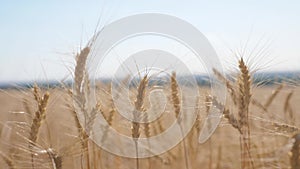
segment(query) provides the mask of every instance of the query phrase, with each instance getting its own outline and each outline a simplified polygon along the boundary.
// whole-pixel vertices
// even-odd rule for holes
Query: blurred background
[[[154,0],[150,1],[144,0],[114,0],[86,1],[72,0],[60,1],[56,0],[48,1],[29,1],[1,1],[0,8],[0,84],[6,83],[40,81],[59,81],[65,78],[70,78],[71,72],[70,68],[74,63],[75,53],[89,41],[96,31],[117,19],[135,14],[149,12],[169,14],[185,20],[199,29],[209,40],[217,52],[219,57],[225,68],[236,63],[238,54],[251,57],[248,62],[261,71],[272,72],[287,72],[300,70],[300,49],[299,45],[300,33],[300,1],[242,1],[196,1]]]

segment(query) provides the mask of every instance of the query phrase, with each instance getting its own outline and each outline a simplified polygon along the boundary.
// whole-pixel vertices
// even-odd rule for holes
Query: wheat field
[[[99,83],[96,94],[100,101],[90,108],[86,106],[87,101],[85,95],[90,90],[85,69],[85,61],[90,49],[86,47],[77,56],[77,63],[74,69],[74,84],[73,88],[67,86],[57,87],[41,87],[33,84],[30,88],[7,89],[0,92],[0,168],[15,169],[21,168],[40,169],[105,169],[109,168],[118,169],[153,169],[157,168],[168,169],[194,169],[199,168],[203,169],[268,168],[283,168],[300,169],[299,153],[300,137],[300,117],[299,113],[300,91],[299,82],[287,83],[279,83],[271,86],[254,84],[253,74],[242,58],[236,63],[237,73],[231,76],[237,80],[230,80],[215,70],[215,76],[227,86],[227,99],[225,104],[219,102],[217,98],[211,95],[210,88],[203,86],[198,86],[199,97],[194,104],[195,112],[198,116],[192,129],[184,139],[178,145],[162,154],[147,158],[129,158],[118,156],[104,150],[92,141],[89,137],[90,128],[97,114],[103,115],[108,124],[122,134],[132,137],[134,141],[140,138],[147,138],[159,134],[169,127],[178,116],[181,108],[181,99],[192,93],[181,93],[175,71],[171,76],[168,83],[163,86],[168,97],[165,111],[159,119],[153,122],[142,124],[128,121],[120,115],[112,102],[111,85],[107,83]],[[224,107],[222,119],[220,124],[212,136],[203,144],[198,144],[198,137],[206,116],[212,105],[218,107]],[[131,99],[137,111],[143,111],[149,107],[148,92],[152,86],[148,85],[150,76],[145,75],[139,81],[137,86],[131,88],[132,95]],[[81,125],[76,106],[80,108],[87,115],[88,121],[86,126]],[[159,98],[156,104],[160,104]]]

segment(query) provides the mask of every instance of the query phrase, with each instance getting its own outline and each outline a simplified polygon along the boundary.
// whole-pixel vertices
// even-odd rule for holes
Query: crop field
[[[211,87],[199,85],[196,90],[187,86],[180,85],[176,72],[171,73],[163,84],[150,84],[152,76],[145,74],[141,75],[127,91],[121,91],[127,86],[130,79],[125,77],[118,86],[113,88],[118,92],[112,93],[113,83],[99,81],[96,85],[91,86],[85,70],[85,60],[90,48],[86,47],[77,55],[77,63],[74,68],[73,87],[62,83],[59,87],[43,86],[34,83],[28,88],[19,87],[12,89],[1,89],[0,94],[0,168],[15,169],[104,169],[112,168],[117,169],[194,169],[199,168],[203,169],[264,168],[283,168],[300,169],[300,163],[300,88],[298,78],[290,79],[270,85],[259,85],[269,81],[265,78],[258,82],[242,57],[236,65],[236,73],[229,75],[231,79],[214,70],[215,77],[226,86],[226,102],[222,103],[211,91]],[[162,153],[156,154],[150,157],[140,158],[138,147],[131,149],[121,140],[110,140],[108,127],[129,138],[137,145],[139,139],[149,139],[166,131],[175,123],[182,129],[180,119],[182,114],[188,113],[183,104],[191,105],[187,110],[196,115],[191,129],[183,139],[178,144]],[[115,103],[116,98],[127,94],[133,109],[130,113],[134,118],[138,118],[141,112],[145,118],[150,118],[159,111],[163,110],[161,115],[153,121],[142,123],[131,121],[123,117]],[[221,121],[216,130],[204,143],[199,143],[198,138],[211,109],[218,109],[221,113]],[[132,158],[114,154],[104,149],[91,138],[97,137],[99,131],[101,136],[101,143],[116,147],[120,151],[130,151],[137,156]],[[99,116],[104,118],[108,125],[107,127],[97,128]],[[90,102],[89,98],[91,90],[95,91],[96,103]],[[165,97],[150,92],[159,86]],[[166,145],[166,143],[155,143],[157,147]],[[197,99],[188,97],[196,93]],[[122,108],[126,109],[128,105],[124,104]],[[151,146],[147,148],[151,153]]]

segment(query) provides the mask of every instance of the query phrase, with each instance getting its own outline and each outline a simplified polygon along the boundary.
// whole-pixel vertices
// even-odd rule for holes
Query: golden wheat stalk
[[[84,115],[84,126],[85,131],[84,132],[82,125],[80,128],[80,137],[82,141],[83,150],[86,150],[86,158],[87,168],[90,169],[92,161],[90,159],[89,137],[88,136],[90,133],[94,124],[94,121],[100,109],[100,105],[98,101],[95,105],[90,105],[90,103],[88,99],[90,95],[90,83],[89,79],[88,72],[86,69],[86,64],[88,55],[90,51],[90,47],[88,46],[84,48],[83,48],[77,56],[77,58],[75,70],[74,74],[75,78],[75,85],[74,89],[77,95],[73,95],[73,99],[75,100],[76,106],[80,108],[80,110]],[[77,118],[76,121],[78,127],[78,123],[79,119],[78,121],[77,113],[75,113]]]
[[[234,103],[238,108],[238,119],[228,110],[230,109],[225,109],[223,113],[225,117],[232,126],[238,130],[240,134],[241,148],[241,167],[243,168],[254,167],[250,151],[250,147],[251,143],[250,138],[250,133],[249,112],[249,108],[250,102],[257,105],[258,101],[252,99],[251,88],[251,77],[248,69],[242,57],[239,63],[239,70],[240,72],[237,78],[237,91],[233,86],[229,80],[222,76],[223,75],[216,70],[213,70],[216,75],[222,82],[226,84],[229,93]],[[213,99],[213,105],[218,107],[219,106],[223,106],[215,99]],[[264,109],[264,106],[259,106]]]
[[[238,109],[239,123],[241,131],[241,148],[242,166],[240,166],[244,169],[245,168],[252,167],[253,169],[252,157],[251,159],[250,134],[249,113],[249,107],[251,99],[252,94],[251,93],[251,77],[248,68],[243,60],[243,57],[239,62],[239,66],[240,74],[237,81],[238,83],[238,91],[239,89],[238,96],[239,100],[238,105]]]
[[[288,119],[289,119],[292,124],[295,124],[294,113],[292,108],[290,104],[290,101],[293,95],[293,91],[292,91],[289,93],[288,94],[285,100],[284,107],[284,112],[285,118],[288,122]],[[287,117],[288,115],[288,118]]]
[[[220,81],[226,85],[227,89],[227,90],[229,93],[234,104],[235,105],[237,105],[238,100],[236,92],[233,85],[231,81],[227,80],[227,78],[222,75],[217,69],[213,68],[213,71],[216,76]]]
[[[222,81],[222,83],[226,84],[227,90],[230,95],[234,105],[236,105],[241,102],[238,99],[238,93],[233,85],[230,81],[225,78],[222,74],[215,69],[213,69],[214,74],[216,75],[218,79]],[[239,131],[240,134],[242,134],[240,122],[240,120],[235,117],[234,114],[229,111],[230,110],[225,108],[223,111],[223,115],[225,119],[226,118],[231,126]],[[207,96],[206,100],[210,100],[212,102],[211,104],[215,106],[219,109],[223,109],[221,108],[225,106],[217,100],[216,97]],[[255,102],[256,102],[256,100],[252,100]],[[208,110],[209,106],[208,108],[207,106],[207,112]]]
[[[181,125],[181,118],[178,116],[180,116],[181,106],[180,98],[179,93],[179,88],[176,75],[176,72],[172,72],[171,81],[171,100],[173,104],[174,112],[175,116],[177,120],[177,124],[179,125],[181,132],[182,138],[183,136],[183,129]],[[184,138],[182,142],[184,154],[185,160],[185,165],[186,169],[187,169],[191,168],[189,166],[188,153],[185,141],[185,139]]]
[[[239,122],[232,113],[229,113],[231,112],[227,109],[225,109],[223,115],[224,113],[224,116],[232,126],[234,128],[238,130],[240,134],[242,134],[241,127]]]
[[[141,117],[140,113],[144,111],[143,104],[144,104],[144,100],[146,88],[148,84],[148,79],[146,74],[143,79],[141,81],[139,85],[137,90],[138,90],[135,102],[134,101],[135,109],[133,113],[134,121],[132,123],[132,137],[135,138],[139,138],[140,134],[139,127],[140,129],[140,124],[137,122],[135,121],[139,121],[140,115]]]
[[[195,160],[197,156],[196,153],[197,153],[198,143],[195,147],[194,141],[196,140],[194,138],[198,136],[201,123],[201,119],[199,114],[200,112],[199,106],[200,100],[199,94],[196,99],[195,104],[194,111],[196,115],[196,119],[194,124],[190,133],[191,133],[189,137],[188,138],[188,147],[191,151],[192,150],[191,156],[194,157],[192,160]],[[209,108],[211,106],[207,106],[208,102],[209,101],[205,100],[205,104],[207,109],[207,114],[209,110]],[[208,98],[207,96],[206,98]]]
[[[265,105],[263,105],[258,101],[254,99],[251,99],[251,101],[252,105],[253,105],[259,108],[265,112],[269,112],[268,111],[266,107],[263,106]]]
[[[210,100],[212,105],[214,105],[217,109],[221,110],[223,109],[223,114],[224,118],[226,118],[231,126],[239,131],[240,134],[242,134],[241,127],[239,120],[234,116],[235,115],[228,110],[230,109],[223,108],[224,106],[223,104],[218,101],[216,97],[207,96],[206,99],[206,100]]]
[[[137,95],[134,103],[135,107],[135,109],[133,112],[133,116],[134,120],[132,121],[132,125],[131,129],[132,133],[132,137],[135,143],[136,149],[136,168],[139,169],[139,164],[138,145],[138,139],[140,136],[140,123],[138,122],[141,116],[141,112],[145,111],[144,110],[143,103],[144,105],[144,99],[146,91],[146,89],[148,85],[148,80],[149,80],[147,75],[145,75],[139,84],[138,88],[137,89]]]
[[[110,105],[109,109],[108,116],[107,118],[106,116],[103,109],[100,109],[100,111],[105,120],[106,120],[108,124],[109,125],[105,127],[103,137],[101,139],[101,143],[104,143],[106,140],[109,129],[109,127],[112,127],[113,123],[112,123],[114,119],[116,113],[116,109],[114,105],[114,102],[112,94],[112,85],[110,85],[108,93],[109,95],[109,107]],[[120,86],[116,89],[118,90],[118,94],[117,97],[119,97],[121,91],[121,87]],[[115,99],[117,99],[116,97]]]
[[[83,147],[81,156],[83,156],[84,154],[84,150],[86,150],[85,155],[86,165],[87,169],[90,169],[90,161],[88,135],[90,131],[90,127],[91,121],[90,117],[88,113],[87,102],[86,97],[89,91],[89,87],[88,74],[86,68],[86,64],[88,55],[90,52],[90,48],[91,47],[87,46],[81,50],[79,54],[77,54],[76,59],[76,64],[74,74],[75,81],[74,88],[76,95],[73,95],[73,99],[74,99],[76,104],[84,114],[84,123],[85,129],[81,126],[79,130],[79,135]],[[79,120],[77,116],[77,115],[76,111],[74,115],[77,125],[78,127],[79,125],[78,124]],[[82,166],[83,162],[81,162]]]
[[[265,108],[268,108],[274,100],[279,93],[283,88],[284,85],[282,84],[280,85],[275,89],[267,100],[265,104],[264,105]]]
[[[109,90],[109,104],[110,108],[109,113],[107,120],[107,121],[110,127],[111,125],[112,127],[112,123],[114,119],[116,113],[116,109],[114,103],[114,99],[119,99],[117,98],[113,98],[112,93],[112,85],[110,85]],[[117,97],[119,97],[122,87],[123,84],[124,86],[127,82],[129,78],[125,78],[125,80],[124,78],[121,84],[117,89],[118,95]]]
[[[87,143],[88,145],[87,139],[88,141],[88,135],[80,123],[79,119],[73,104],[72,105],[68,104],[67,105],[68,109],[69,108],[73,118],[74,118],[76,128],[78,133],[78,137],[80,141],[81,147],[82,150],[86,148],[87,148]],[[74,98],[74,94],[73,94],[72,90],[67,90],[67,92],[71,98]]]
[[[234,105],[237,105],[238,99],[237,92],[234,86],[231,81],[227,80],[226,77],[225,77],[219,72],[215,69],[213,69],[213,71],[216,76],[220,81],[226,85],[227,90],[230,95],[231,100],[233,101]],[[268,111],[266,107],[263,105],[257,100],[253,98],[249,98],[251,99],[251,103],[261,109],[265,112],[267,112]]]
[[[41,98],[40,94],[40,90],[37,85],[34,85],[33,89],[33,93],[35,100],[37,103],[37,110],[34,117],[31,125],[28,139],[29,141],[29,150],[32,151],[33,151],[33,145],[37,143],[36,142],[38,138],[39,131],[42,123],[45,120],[46,116],[46,109],[48,102],[50,94],[47,91]],[[34,169],[34,160],[33,155],[34,157],[34,152],[32,152],[31,157],[32,166]]]

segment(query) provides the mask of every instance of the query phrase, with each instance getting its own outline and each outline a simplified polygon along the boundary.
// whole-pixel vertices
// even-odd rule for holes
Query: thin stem
[[[139,160],[138,147],[138,139],[134,139],[136,152],[136,169],[139,169]]]

